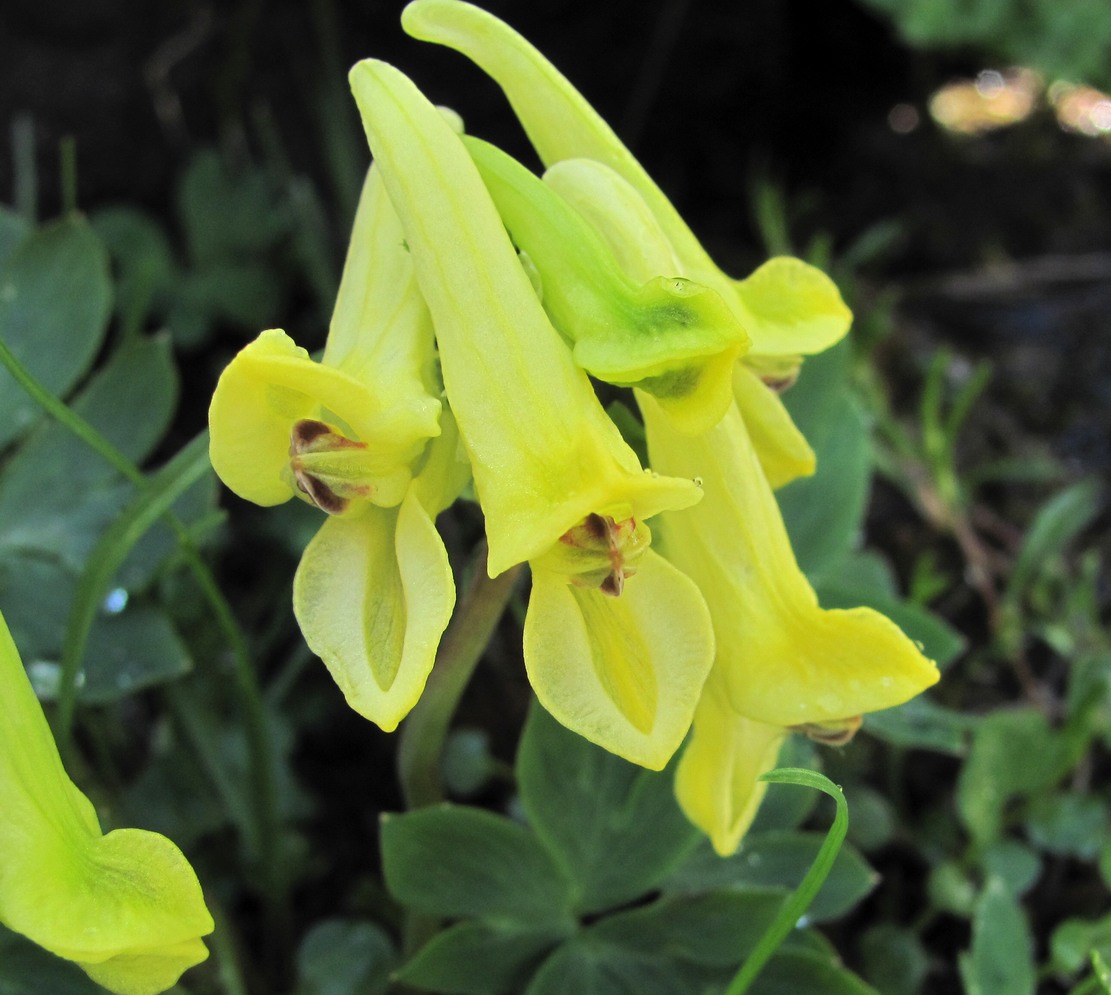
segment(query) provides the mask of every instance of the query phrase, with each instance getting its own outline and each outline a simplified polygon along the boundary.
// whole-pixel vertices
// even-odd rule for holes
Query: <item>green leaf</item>
[[[40,696],[42,690],[35,679],[34,670],[39,661],[45,661],[55,668],[60,657],[64,621],[69,611],[76,585],[76,576],[53,557],[37,552],[17,553],[0,556],[0,608]]]
[[[1069,918],[1055,928],[1050,939],[1050,950],[1054,969],[1067,974],[1075,974],[1081,969],[1091,950],[1100,951],[1105,958],[1111,957],[1111,915],[1095,920]]]
[[[700,835],[683,816],[674,799],[673,775],[668,771],[651,772],[631,764],[595,746],[561,726],[535,703],[525,726],[517,756],[517,772],[521,802],[536,833],[553,854],[575,886],[575,907],[581,912],[595,912],[631,901],[658,886],[697,844]]]
[[[981,720],[976,730],[971,750],[959,776],[956,796],[958,813],[977,844],[986,845],[999,837],[1003,827],[1005,806],[1012,798],[1033,796],[1051,787],[1064,775],[1071,763],[1070,751],[1063,737],[1051,731],[1043,715],[1032,709],[993,712]]]
[[[1015,601],[1026,594],[1046,562],[1060,556],[1063,549],[1094,519],[1100,508],[1100,486],[1097,480],[1084,480],[1056,495],[1041,508],[1027,532],[1022,548],[1011,572],[1006,594],[1008,600]]]
[[[90,631],[79,686],[78,699],[84,704],[104,704],[167,681],[179,678],[192,669],[192,659],[164,611],[150,606],[127,607],[121,614],[103,616],[97,619]]]
[[[1070,792],[1039,795],[1032,800],[1026,820],[1026,830],[1031,842],[1040,848],[1054,854],[1065,856],[1073,856],[1085,861],[1094,860],[1106,838],[1109,821],[1108,806],[1103,800],[1094,796]]]
[[[1103,992],[1111,994],[1111,971],[1105,959],[1098,950],[1092,950],[1090,957],[1094,975],[1098,981]]]
[[[106,253],[86,221],[74,214],[42,228],[21,241],[0,266],[0,337],[16,356],[47,389],[60,396],[69,391],[90,366],[103,341],[111,305],[112,290]],[[39,418],[39,411],[5,370],[0,370],[0,446],[26,431]]]
[[[885,995],[917,995],[929,969],[928,955],[916,933],[889,923],[882,923],[867,929],[861,940],[861,953],[864,965],[863,972],[866,979]]]
[[[521,991],[544,957],[569,934],[569,930],[537,929],[508,924],[467,921],[456,924],[433,938],[396,975],[398,980],[413,987],[446,995],[494,995]]]
[[[382,857],[387,888],[402,904],[422,912],[445,917],[482,916],[499,917],[531,925],[566,923],[571,905],[570,885],[558,865],[527,828],[484,810],[446,804],[399,815],[383,815],[381,834]]]
[[[276,189],[264,171],[252,168],[230,169],[216,151],[206,150],[196,154],[187,166],[178,190],[178,211],[185,230],[190,257],[197,266],[222,263],[240,256],[257,256],[274,244],[289,228],[289,216],[287,208],[278,202]]]
[[[807,951],[785,950],[773,958],[765,967],[761,974],[748,990],[751,995],[800,995],[805,992],[823,995],[879,995],[879,993],[860,978],[840,965],[836,959]]]
[[[1037,880],[1041,872],[1042,862],[1040,857],[1034,850],[1014,840],[1004,839],[996,842],[987,847],[981,856],[980,862],[986,875],[998,878],[1007,886],[1016,897],[1026,892]]]
[[[900,706],[869,714],[864,719],[864,730],[869,734],[899,747],[925,749],[957,756],[964,756],[968,749],[969,732],[978,720],[974,718],[936,704],[926,695],[921,695]]]
[[[0,995],[87,995],[104,995],[104,990],[73,963],[56,957],[19,935],[0,925]]]
[[[396,954],[389,938],[380,927],[373,923],[355,920],[329,919],[316,923],[303,940],[297,952],[298,995],[385,995],[389,989],[390,974],[396,963]]]
[[[525,995],[672,995],[691,995],[692,989],[689,978],[674,963],[659,955],[651,956],[592,941],[585,935],[560,946],[544,963],[525,990]]]
[[[76,698],[77,680],[89,634],[113,578],[134,546],[154,523],[201,477],[212,472],[208,457],[207,432],[203,432],[184,447],[146,483],[140,492],[98,540],[83,570],[67,625],[62,654],[62,674],[58,697],[59,707],[57,724],[59,741],[64,747],[67,743]]]
[[[74,569],[80,569],[100,534],[115,519],[132,489],[102,457],[60,423],[52,422],[40,427],[6,465],[0,479],[0,547],[50,552]],[[132,461],[141,461],[156,447],[168,427],[177,403],[178,376],[167,336],[139,340],[118,351],[82,391],[71,407]]]
[[[724,888],[777,887],[791,890],[800,883],[821,847],[825,837],[821,832],[774,831],[747,835],[738,854],[718,859],[715,864],[691,863],[667,881],[666,890],[672,893],[688,893]],[[816,922],[837,918],[849,910],[875,887],[879,877],[855,848],[847,845],[842,847],[824,884],[807,913],[807,918]]]
[[[788,896],[785,889],[750,888],[697,895],[664,896],[651,904],[620,912],[602,919],[590,928],[592,936],[607,943],[644,954],[660,954],[705,967],[733,968],[750,953],[785,904]]]
[[[7,207],[0,205],[0,268],[4,265],[5,261],[23,240],[30,234],[31,228],[23,216]]]
[[[858,540],[867,506],[872,470],[872,450],[862,406],[848,393],[838,398],[824,423],[805,433],[817,457],[817,469],[813,476],[798,479],[781,488],[776,494],[799,565],[812,581],[816,582],[854,547]]]
[[[998,879],[990,878],[978,900],[973,914],[971,950],[960,955],[959,962],[960,973],[967,995],[1033,995],[1035,988],[1035,971],[1033,957],[1033,943],[1025,914],[1006,885]]]
[[[140,331],[159,298],[170,292],[180,278],[169,241],[161,226],[150,216],[133,207],[119,206],[102,209],[90,217],[92,226],[107,248],[116,269],[116,308],[124,328],[132,333]]]
[[[794,481],[779,490],[776,495],[800,566],[813,582],[842,559],[855,547],[863,521],[872,473],[871,443],[863,409],[850,392],[851,344],[846,340],[819,355],[807,358],[795,385],[782,396],[785,406],[817,456],[816,474]]]

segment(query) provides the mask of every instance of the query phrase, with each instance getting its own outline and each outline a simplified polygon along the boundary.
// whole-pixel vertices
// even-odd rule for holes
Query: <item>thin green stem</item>
[[[449,725],[464,690],[512,594],[522,569],[519,565],[491,579],[486,572],[486,550],[484,544],[473,561],[473,576],[440,647],[436,663],[420,700],[403,724],[398,751],[399,777],[406,806],[411,809],[434,804],[442,800],[441,759]]]
[[[205,894],[206,901],[214,920],[215,928],[209,939],[215,956],[217,974],[220,982],[220,991],[225,995],[248,995],[249,990],[241,968],[239,948],[233,926],[222,906],[211,894]]]
[[[830,795],[836,803],[836,814],[832,825],[812,865],[798,887],[785,903],[727,989],[724,995],[743,995],[786,937],[797,924],[820,889],[831,869],[847,833],[848,825],[848,808],[842,790],[828,779],[815,771],[797,768],[781,768],[761,775],[760,780],[811,787]]]
[[[67,215],[77,212],[78,206],[77,169],[77,153],[76,140],[73,135],[64,135],[60,141],[61,187],[61,200],[63,213]]]

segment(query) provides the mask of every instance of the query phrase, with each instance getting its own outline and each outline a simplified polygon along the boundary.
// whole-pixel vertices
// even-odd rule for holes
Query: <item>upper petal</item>
[[[281,329],[264,330],[258,338],[241,350],[221,375],[209,409],[210,455],[214,468],[226,485],[240,496],[264,506],[282,503],[295,493],[288,471],[291,428],[300,419],[318,419],[337,425],[348,438],[366,444],[375,491],[374,502],[386,505],[399,502],[410,479],[409,466],[430,434],[437,434],[439,402],[429,398],[414,407],[385,408],[368,385],[340,370],[315,362]]]
[[[852,321],[852,313],[845,304],[836,285],[824,272],[794,257],[775,257],[764,263],[745,279],[735,283],[735,295],[739,301],[744,322],[752,338],[752,358],[809,355],[825,351],[846,336]]]

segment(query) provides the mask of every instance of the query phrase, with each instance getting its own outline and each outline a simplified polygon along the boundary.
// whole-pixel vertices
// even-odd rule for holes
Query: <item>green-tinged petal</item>
[[[739,364],[734,368],[732,383],[735,398],[764,474],[772,488],[776,489],[799,477],[813,475],[816,465],[815,455],[805,438],[795,425],[777,393],[766,384],[744,364]]]
[[[720,270],[669,200],[609,126],[553,65],[519,34],[495,16],[459,0],[414,0],[402,13],[402,26],[413,37],[452,47],[473,61],[501,86],[545,167],[570,159],[593,159],[613,169],[639,194],[672,247],[680,267],[675,272],[716,292],[738,309],[736,314],[752,338],[752,349],[769,369],[781,369],[789,357],[794,357],[793,368],[797,369],[799,356],[822,351],[844,335],[848,313],[831,282],[818,271],[797,260],[785,260],[791,271],[779,266],[738,283]],[[796,301],[778,296],[781,288],[800,298]]]
[[[101,984],[120,995],[152,995],[172,987],[185,969],[205,959],[208,953],[200,938],[214,928],[194,872],[176,846],[161,835],[139,830],[118,830],[102,836],[92,805],[66,776],[44,716],[4,623],[0,617],[0,922],[59,956],[75,961]]]
[[[682,269],[665,234],[644,200],[632,185],[613,169],[598,161],[589,159],[567,159],[555,163],[544,172],[543,180],[577,211],[606,241],[620,266],[634,282],[644,283],[661,274],[679,274]]]
[[[708,836],[715,850],[723,857],[734,853],[755,817],[768,785],[756,779],[774,767],[787,730],[744,718],[733,710],[713,675],[707,683],[695,714],[691,738],[681,756],[676,774],[676,796],[686,816]]]
[[[398,216],[390,203],[376,167],[369,168],[357,211],[322,362],[372,387],[380,408],[414,406],[435,416],[435,397],[438,393],[435,370],[434,335],[429,314],[418,289],[412,263]]]
[[[749,341],[733,312],[717,293],[676,275],[676,270],[657,270],[643,282],[636,282],[625,272],[601,235],[557,191],[500,149],[469,136],[464,141],[515,245],[525,254],[540,276],[543,304],[554,325],[573,345],[575,362],[600,380],[623,386],[636,385],[652,394],[692,433],[706,429],[720,419],[731,401],[731,367]],[[636,232],[622,234],[634,239]]]
[[[420,697],[454,605],[455,590],[446,551],[428,512],[411,489],[399,507],[386,509],[370,506],[358,517],[328,519],[304,552],[294,580],[294,609],[307,644],[323,660],[352,708],[387,731],[393,731]]]
[[[641,395],[651,457],[663,468],[674,473],[699,471],[707,494],[697,510],[670,515],[656,525],[669,558],[699,585],[709,604],[718,647],[715,673],[720,673],[733,708],[748,718],[777,726],[818,725],[893,706],[909,699],[938,680],[937,669],[889,619],[870,609],[823,610],[796,562],[774,495],[764,476],[741,415],[735,406],[717,427],[695,440],[672,431],[652,400]]]
[[[409,462],[418,455],[428,436],[438,433],[438,402],[428,397],[426,404],[412,407],[384,409],[369,386],[337,369],[315,362],[280,329],[265,331],[237,355],[221,375],[210,406],[210,455],[214,468],[225,484],[239,496],[265,506],[282,503],[295,493],[290,470],[291,429],[300,419],[318,420],[336,427],[349,439],[364,444],[373,502],[388,506],[400,501],[410,481]]]
[[[836,285],[825,273],[799,259],[791,257],[777,257],[767,261],[745,279],[736,282],[735,287],[742,309],[742,317],[752,339],[751,361],[758,364],[766,357],[786,357],[816,354],[829,348],[846,336],[852,321],[852,313],[845,304]]]
[[[609,597],[596,589],[577,587],[558,573],[536,568],[524,630],[524,656],[529,678],[541,703],[562,724],[615,754],[651,769],[662,769],[685,737],[713,654],[713,637],[704,601],[694,583],[649,549],[619,597]]]
[[[403,227],[420,285],[436,325],[444,383],[472,465],[476,488],[486,518],[491,576],[542,553],[588,514],[644,519],[664,508],[690,506],[701,497],[693,481],[663,478],[643,470],[599,404],[586,377],[547,318],[460,137],[406,77],[385,63],[369,59],[356,65],[349,76],[371,148]]]

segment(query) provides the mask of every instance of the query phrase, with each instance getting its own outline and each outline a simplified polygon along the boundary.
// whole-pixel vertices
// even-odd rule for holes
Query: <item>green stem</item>
[[[69,215],[77,211],[78,207],[77,178],[77,151],[76,140],[73,135],[66,135],[61,138],[59,150],[61,169],[61,198],[63,213]]]
[[[214,621],[232,650],[236,688],[246,727],[258,845],[266,879],[264,890],[271,905],[281,905],[282,893],[278,848],[279,830],[269,725],[262,695],[256,679],[245,638],[228,603],[200,554],[187,528],[172,511],[165,511],[161,517],[173,531],[184,559],[212,611]],[[0,339],[0,361],[16,381],[43,410],[89,446],[142,492],[150,486],[150,482],[136,466],[91,425],[38,382]]]
[[[848,827],[848,807],[842,791],[827,778],[815,771],[796,768],[781,768],[761,775],[760,780],[771,782],[813,787],[831,796],[836,804],[836,814],[832,825],[812,865],[794,893],[787,900],[727,989],[724,995],[743,995],[786,937],[797,924],[820,889],[831,869],[846,835]]]
[[[398,751],[399,778],[407,808],[412,809],[434,804],[444,799],[441,778],[441,759],[449,725],[464,690],[513,592],[522,569],[520,564],[492,579],[486,572],[486,550],[484,545],[474,557],[472,579],[458,607],[441,645],[435,665],[422,696],[402,727]]]

